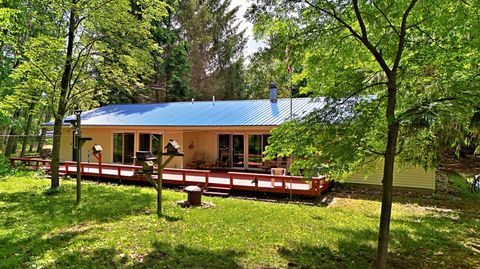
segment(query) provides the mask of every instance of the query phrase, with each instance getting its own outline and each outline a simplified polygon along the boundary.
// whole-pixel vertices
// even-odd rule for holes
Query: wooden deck
[[[176,169],[166,168],[163,173],[163,183],[166,184],[183,186],[190,185],[195,185],[214,188],[216,187],[257,192],[281,193],[314,197],[318,196],[329,187],[331,181],[326,181],[325,177],[314,178],[310,181],[306,181],[303,177],[293,176],[275,176],[267,174],[242,172],[220,172],[208,170],[182,169]],[[147,178],[138,171],[143,168],[140,166],[115,164],[103,164],[82,162],[80,168],[81,175],[85,177],[111,179],[117,180],[138,181],[146,182]],[[37,169],[44,169],[49,170],[49,161],[42,162],[38,160],[26,160],[29,158],[11,158],[11,163],[14,167],[15,161],[19,161],[26,165],[30,165]],[[76,166],[76,162],[70,161],[66,161],[60,167],[60,173],[67,175],[75,176],[77,172]],[[152,177],[156,179],[156,175]]]

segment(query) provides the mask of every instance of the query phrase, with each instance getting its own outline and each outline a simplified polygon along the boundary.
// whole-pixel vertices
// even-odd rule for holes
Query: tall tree
[[[238,18],[236,16],[238,11],[238,7],[231,8],[231,0],[209,0],[205,1],[193,0],[182,0],[179,5],[178,16],[178,20],[184,31],[183,36],[190,46],[190,52],[189,56],[191,64],[190,87],[196,91],[201,99],[210,99],[213,94],[222,99],[230,99],[239,95],[239,88],[243,83],[243,52],[246,42],[244,35],[244,30],[240,31]]]
[[[39,80],[46,85],[45,92],[50,102],[54,123],[52,159],[52,188],[59,187],[59,176],[58,176],[61,130],[63,119],[75,105],[82,105],[84,109],[96,105],[93,96],[100,96],[107,87],[127,87],[135,89],[142,87],[141,80],[151,75],[152,71],[152,59],[149,52],[155,46],[151,38],[150,30],[151,20],[165,15],[165,3],[158,1],[138,1],[134,3],[141,8],[133,9],[131,0],[112,1],[108,0],[96,0],[92,1],[76,0],[59,0],[55,1],[41,1],[49,12],[49,24],[51,31],[30,40],[24,54],[25,60],[17,69],[17,77],[23,77],[25,81]]]
[[[436,137],[440,129],[450,125],[452,119],[461,126],[468,124],[479,96],[478,89],[478,61],[479,27],[475,7],[478,1],[467,1],[457,2],[409,0],[395,1],[259,1],[249,9],[257,34],[274,43],[270,46],[291,47],[297,64],[302,66],[302,72],[293,76],[294,81],[307,78],[307,84],[301,91],[327,97],[325,108],[307,117],[294,120],[275,130],[271,139],[272,145],[266,149],[270,157],[277,155],[298,157],[292,166],[293,171],[303,171],[306,175],[330,174],[335,178],[340,178],[360,168],[364,168],[379,159],[383,159],[383,187],[376,267],[385,268],[387,264],[387,254],[392,206],[393,176],[396,159],[404,163],[434,167],[438,160],[438,145]]]

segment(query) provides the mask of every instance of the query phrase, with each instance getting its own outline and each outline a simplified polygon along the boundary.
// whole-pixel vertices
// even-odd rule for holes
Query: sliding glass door
[[[113,133],[113,162],[115,163],[132,164],[134,155],[134,133]]]
[[[235,167],[242,168],[245,166],[244,159],[244,135],[219,134],[218,139],[218,158],[222,165],[226,167]]]
[[[248,168],[262,168],[263,164],[263,152],[264,152],[268,142],[267,143],[269,135],[256,134],[252,135],[248,135]]]
[[[244,163],[244,136],[242,135],[233,135],[232,138],[232,142],[233,146],[232,147],[233,151],[232,153],[233,159],[232,166],[235,167],[239,167],[243,168],[245,166]]]

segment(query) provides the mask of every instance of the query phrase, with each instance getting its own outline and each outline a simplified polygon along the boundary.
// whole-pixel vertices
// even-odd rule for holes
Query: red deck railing
[[[262,192],[280,193],[311,196],[318,196],[329,187],[330,183],[324,176],[313,178],[309,180],[299,176],[289,176],[262,174],[258,173],[238,172],[219,173],[208,170],[184,169],[166,168],[163,172],[163,181],[165,184],[182,185],[197,185]],[[84,176],[91,177],[108,178],[122,180],[147,181],[146,176],[138,171],[144,167],[140,166],[117,164],[80,162],[80,173]],[[52,160],[38,158],[24,157],[10,157],[12,167],[15,166],[15,162],[19,161],[26,165],[32,166],[36,169],[43,168],[49,170],[49,165]],[[69,175],[77,175],[76,162],[72,161],[65,161],[60,168],[60,172]],[[154,180],[157,178],[156,169],[152,176]]]
[[[272,175],[256,173],[234,172],[228,172],[230,181],[230,186],[233,187],[235,179],[242,179],[251,180],[254,184],[254,186],[240,186],[240,189],[281,193],[290,193],[291,190],[295,194],[310,195],[317,196],[328,187],[329,183],[324,176],[322,177],[313,178],[309,181],[302,177],[298,176],[292,176]],[[295,188],[294,185],[304,185],[306,184],[310,185],[308,189]],[[269,184],[273,187],[264,187]],[[281,183],[279,187],[277,183]],[[262,182],[268,184],[261,184]]]
[[[50,166],[51,160],[49,159],[45,159],[40,156],[31,156],[27,157],[10,157],[10,162],[11,168],[15,168],[15,162],[20,162],[25,166],[30,166],[36,169],[37,171],[41,166],[44,168],[49,169],[49,164]]]

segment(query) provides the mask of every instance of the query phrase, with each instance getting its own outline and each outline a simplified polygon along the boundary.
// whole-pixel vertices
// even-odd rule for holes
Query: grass
[[[195,208],[183,209],[175,206],[175,202],[186,198],[186,194],[172,191],[164,191],[164,217],[158,218],[155,213],[155,194],[152,188],[83,183],[83,202],[75,207],[75,186],[73,181],[62,181],[63,188],[57,193],[46,193],[50,181],[32,176],[13,176],[0,179],[0,268],[243,268],[370,268],[374,262],[380,205],[379,201],[337,198],[329,206],[311,206],[299,204],[273,203],[227,198],[228,199],[203,197],[216,205],[211,208]],[[480,229],[478,207],[437,210],[415,204],[395,202],[392,223],[389,265],[394,268],[478,268],[480,264]],[[480,202],[480,196],[469,197],[470,201]]]

